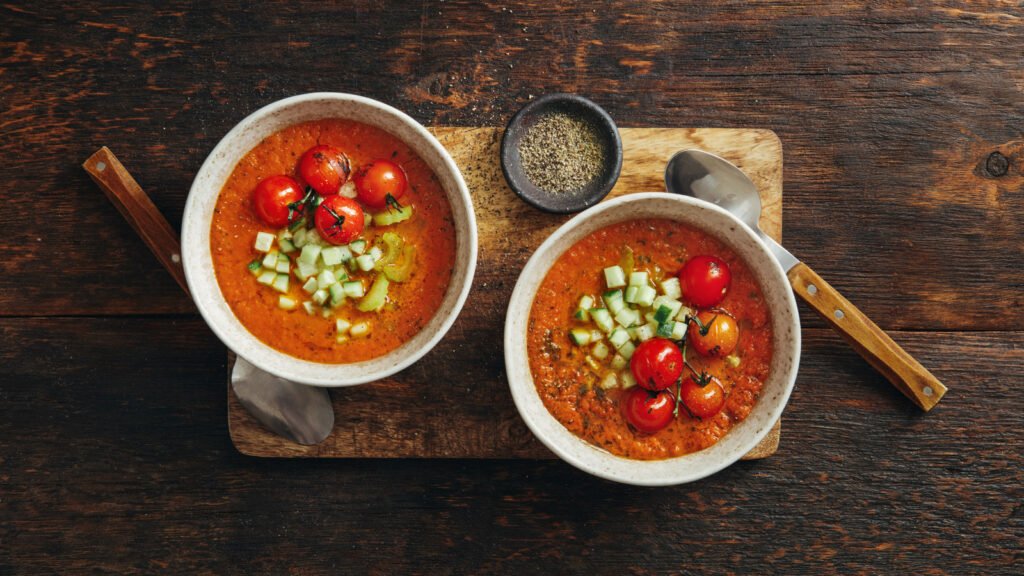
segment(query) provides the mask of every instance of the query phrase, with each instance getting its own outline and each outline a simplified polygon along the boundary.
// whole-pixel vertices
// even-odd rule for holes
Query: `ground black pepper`
[[[606,151],[598,132],[592,124],[582,119],[563,112],[552,112],[542,117],[527,129],[518,147],[521,165],[527,177],[535,186],[549,192],[563,194],[578,192],[601,174],[606,158]]]

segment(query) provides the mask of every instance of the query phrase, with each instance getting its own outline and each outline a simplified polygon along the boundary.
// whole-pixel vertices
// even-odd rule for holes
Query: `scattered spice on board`
[[[598,132],[592,124],[582,119],[563,112],[552,112],[542,117],[526,131],[518,147],[521,164],[526,175],[535,186],[552,193],[563,194],[578,192],[601,174],[606,158],[606,151]]]

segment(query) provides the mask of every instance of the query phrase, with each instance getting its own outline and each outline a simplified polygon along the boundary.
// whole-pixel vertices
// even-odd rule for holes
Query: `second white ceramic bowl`
[[[799,319],[795,299],[785,274],[778,263],[754,233],[725,210],[701,200],[665,193],[638,193],[623,196],[588,209],[559,228],[538,248],[521,273],[508,306],[504,338],[505,365],[513,399],[523,420],[540,441],[565,461],[596,476],[623,483],[651,486],[681,484],[708,476],[735,462],[751,450],[764,438],[783,411],[796,379],[801,347]],[[554,418],[545,407],[536,389],[531,372],[527,348],[527,328],[534,297],[552,265],[564,252],[589,234],[617,222],[643,218],[669,218],[701,230],[725,243],[749,266],[761,287],[771,315],[774,336],[771,368],[760,398],[748,417],[712,446],[702,451],[670,459],[650,461],[634,460],[614,455],[577,437]]]
[[[206,322],[227,347],[259,368],[288,380],[319,386],[345,386],[365,383],[387,377],[409,366],[435,346],[450,328],[466,300],[475,271],[477,256],[477,229],[471,198],[460,172],[443,146],[420,124],[395,108],[368,98],[341,93],[312,93],[279,100],[256,111],[233,128],[212,151],[197,175],[188,196],[182,223],[182,254],[184,270],[193,299]],[[210,227],[218,194],[238,162],[263,139],[291,125],[326,118],[353,119],[385,130],[411,147],[433,169],[445,191],[453,213],[456,235],[456,261],[447,291],[439,309],[423,329],[400,347],[381,357],[352,364],[326,364],[302,360],[275,350],[254,337],[237,319],[224,299],[214,274],[210,241]]]

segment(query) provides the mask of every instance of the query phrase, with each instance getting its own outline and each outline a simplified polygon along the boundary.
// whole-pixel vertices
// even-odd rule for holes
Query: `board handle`
[[[948,390],[943,384],[865,315],[805,264],[799,263],[788,271],[788,277],[795,292],[800,296],[849,342],[854,349],[906,396],[925,411],[931,410]]]
[[[111,151],[104,146],[88,158],[82,165],[93,181],[97,184],[176,281],[186,294],[190,293],[185,277],[181,257],[180,242],[177,234],[140,186]]]

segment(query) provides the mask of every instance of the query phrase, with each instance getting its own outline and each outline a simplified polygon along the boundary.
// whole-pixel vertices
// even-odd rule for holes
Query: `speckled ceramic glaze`
[[[513,398],[521,416],[537,438],[562,459],[587,472],[610,480],[637,485],[670,485],[690,482],[710,475],[737,461],[763,439],[780,415],[790,395],[796,378],[801,345],[798,313],[794,297],[784,271],[752,231],[723,209],[697,199],[664,193],[639,193],[620,197],[587,210],[563,225],[540,246],[523,269],[510,300],[505,324],[504,347],[506,369]],[[614,455],[575,436],[549,413],[538,394],[531,374],[527,349],[527,326],[535,294],[551,266],[569,248],[592,232],[617,222],[642,218],[669,218],[701,230],[721,240],[746,262],[762,288],[771,315],[774,334],[774,351],[769,376],[759,400],[748,417],[736,426],[718,442],[705,450],[679,457],[654,461],[633,460]]]
[[[224,137],[203,164],[191,188],[184,212],[182,230],[182,257],[189,288],[200,312],[213,331],[231,350],[263,370],[293,381],[320,386],[345,386],[366,383],[392,375],[416,361],[437,344],[451,326],[465,302],[475,270],[477,255],[477,229],[471,199],[460,172],[445,149],[425,128],[407,115],[385,104],[359,96],[335,93],[313,93],[289,98],[270,104],[247,117]],[[264,344],[247,331],[232,312],[224,298],[214,275],[210,242],[210,227],[218,194],[238,162],[263,139],[287,127],[298,123],[325,118],[353,119],[385,130],[410,146],[434,171],[445,191],[452,210],[456,233],[456,261],[447,291],[438,311],[429,323],[409,341],[386,355],[371,360],[348,364],[325,364],[302,360],[280,352]]]

